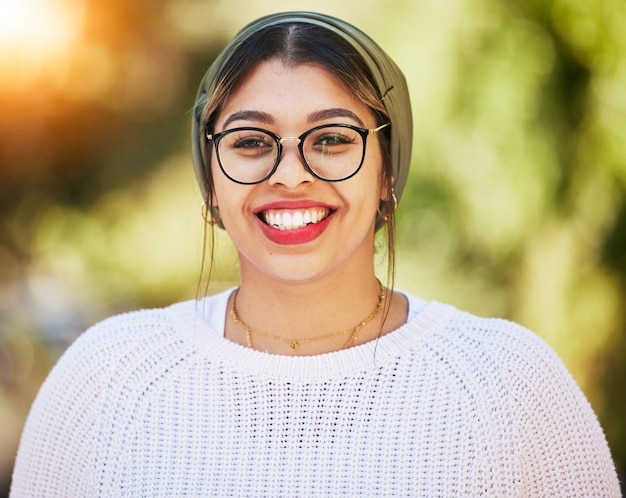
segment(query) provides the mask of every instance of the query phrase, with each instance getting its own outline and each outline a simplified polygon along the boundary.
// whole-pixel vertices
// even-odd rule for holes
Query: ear
[[[203,217],[206,223],[212,226],[217,226],[220,228],[224,228],[224,226],[221,219],[221,215],[219,209],[219,203],[214,189],[212,185],[210,189],[207,193],[207,197],[202,205],[202,209]]]
[[[395,195],[393,177],[390,177],[391,181],[385,181],[383,177],[381,184],[381,188],[379,204],[377,214],[378,220],[383,222],[380,226],[389,220],[393,215],[397,207],[397,199]]]

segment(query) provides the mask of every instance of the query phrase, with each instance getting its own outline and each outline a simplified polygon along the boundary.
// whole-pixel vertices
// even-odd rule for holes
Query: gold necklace
[[[378,281],[380,290],[379,295],[379,300],[375,308],[367,317],[354,327],[336,332],[310,338],[301,339],[289,338],[260,331],[252,328],[241,319],[236,308],[236,304],[239,288],[234,292],[229,313],[234,323],[239,325],[246,331],[246,343],[247,347],[252,348],[252,334],[254,334],[289,344],[292,349],[296,349],[302,344],[306,344],[342,335],[350,334],[342,349],[345,349],[356,344],[358,332],[373,320],[384,306],[386,298],[386,294],[382,284]]]

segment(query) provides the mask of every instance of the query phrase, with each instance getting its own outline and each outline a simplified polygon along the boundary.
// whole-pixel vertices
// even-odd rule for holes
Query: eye
[[[328,146],[349,144],[353,143],[354,139],[347,136],[345,134],[333,132],[325,132],[315,137],[314,144],[318,146]]]
[[[252,149],[257,148],[272,147],[272,142],[270,138],[265,136],[246,136],[238,139],[234,139],[231,145],[233,148],[242,149]]]
[[[351,150],[353,145],[359,142],[360,137],[351,129],[343,127],[330,127],[321,129],[307,137],[307,149],[324,155],[333,154],[337,154]]]
[[[257,130],[242,129],[238,130],[234,130],[223,137],[223,139],[220,143],[220,152],[223,154],[228,153],[235,154],[241,157],[252,158],[263,157],[268,154],[272,154],[276,149],[276,143],[272,136]]]

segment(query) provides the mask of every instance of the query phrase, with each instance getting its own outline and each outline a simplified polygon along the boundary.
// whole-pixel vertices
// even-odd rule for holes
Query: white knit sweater
[[[180,303],[165,309],[140,311],[113,317],[93,327],[71,346],[45,382],[31,410],[21,442],[12,483],[12,497],[18,497],[353,496],[516,496],[531,497],[620,496],[616,473],[602,430],[586,399],[553,351],[529,331],[507,321],[478,318],[434,302],[426,305],[408,295],[414,318],[397,330],[376,341],[339,352],[309,357],[288,357],[257,352],[229,342],[206,321],[223,323],[227,293],[204,300]]]

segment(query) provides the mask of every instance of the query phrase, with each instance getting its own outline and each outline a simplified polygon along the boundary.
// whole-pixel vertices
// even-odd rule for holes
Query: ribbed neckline
[[[417,316],[402,326],[380,338],[361,345],[344,350],[311,356],[292,356],[273,354],[253,350],[230,341],[209,328],[199,311],[198,302],[193,300],[176,304],[169,308],[174,326],[178,334],[193,342],[194,348],[208,359],[222,363],[225,367],[247,374],[269,378],[293,381],[321,380],[357,372],[381,365],[396,357],[405,353],[421,342],[423,338],[440,330],[448,323],[454,311],[454,307],[435,302],[428,303]]]

